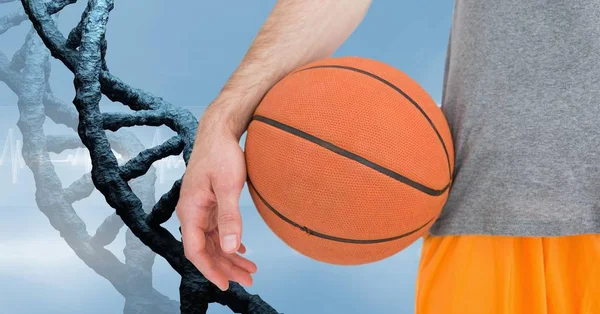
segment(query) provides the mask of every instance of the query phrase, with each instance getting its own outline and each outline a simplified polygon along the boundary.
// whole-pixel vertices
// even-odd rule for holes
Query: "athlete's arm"
[[[279,0],[255,39],[240,65],[225,86],[217,99],[211,106],[214,110],[228,115],[231,119],[231,127],[233,132],[239,136],[244,132],[253,111],[264,94],[279,80],[294,69],[309,62],[331,56],[356,28],[363,18],[371,2],[370,0]]]
[[[224,290],[228,288],[228,279],[248,286],[253,282],[250,274],[256,271],[256,265],[235,253],[246,250],[241,244],[242,227],[238,204],[240,194],[246,179],[244,155],[238,141],[244,132],[259,101],[276,82],[294,69],[312,61],[328,57],[346,40],[362,20],[372,0],[279,0],[262,27],[242,61],[211,105],[206,110],[200,120],[193,151],[185,173],[177,206],[177,215],[181,223],[185,255],[208,279]]]

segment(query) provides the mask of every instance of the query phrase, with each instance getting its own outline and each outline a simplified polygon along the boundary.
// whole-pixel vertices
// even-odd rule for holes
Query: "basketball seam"
[[[395,180],[411,187],[430,196],[439,196],[444,194],[448,188],[450,184],[446,184],[442,189],[437,190],[426,186],[396,172],[382,166],[363,157],[322,139],[301,130],[275,120],[259,115],[254,115],[251,122],[258,121],[285,132],[299,137],[322,147],[343,157],[350,159],[387,176]]]
[[[381,77],[377,75],[364,70],[348,66],[338,65],[318,65],[298,70],[292,73],[293,74],[313,69],[324,68],[334,68],[352,71],[355,72],[366,75],[379,81],[385,84],[393,89],[399,93],[403,96],[412,104],[418,109],[428,122],[436,134],[442,146],[447,159],[449,175],[450,186],[453,178],[453,170],[450,164],[450,159],[448,151],[446,145],[444,141],[432,120],[426,113],[420,105],[405,92],[401,89],[390,82]]]
[[[433,221],[435,217],[431,219],[421,226],[409,232],[396,236],[378,239],[354,239],[338,237],[318,232],[307,227],[299,224],[290,219],[278,211],[264,199],[253,184],[249,176],[248,176],[247,180],[249,188],[253,189],[255,193],[264,205],[272,212],[282,220],[291,225],[310,235],[333,241],[356,244],[374,244],[388,242],[404,238],[413,234],[421,230]]]
[[[254,115],[251,122],[258,121],[265,123],[286,132],[300,137],[325,148],[333,152],[362,164],[398,181],[429,195],[436,196],[442,195],[451,186],[453,177],[453,172],[447,147],[441,135],[433,122],[420,105],[401,89],[390,82],[372,73],[360,69],[347,66],[337,65],[320,65],[299,70],[292,73],[292,74],[308,70],[320,68],[335,68],[353,71],[376,79],[392,88],[403,96],[418,109],[428,122],[434,131],[440,142],[446,156],[449,174],[449,182],[442,190],[436,190],[423,185],[382,166],[375,163],[324,140],[314,136],[295,128],[272,119],[258,115]],[[405,234],[387,238],[367,240],[343,238],[324,234],[308,228],[297,223],[285,216],[268,203],[261,195],[253,184],[248,173],[247,180],[250,188],[252,188],[260,200],[268,209],[285,222],[303,231],[307,234],[333,241],[357,244],[374,244],[392,241],[406,237],[419,231],[435,220],[435,216],[418,228]]]

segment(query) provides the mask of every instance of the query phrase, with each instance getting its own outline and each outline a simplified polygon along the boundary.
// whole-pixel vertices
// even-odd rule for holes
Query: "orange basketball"
[[[257,108],[248,129],[245,147],[249,190],[259,213],[273,232],[289,246],[306,256],[325,263],[350,265],[378,261],[401,251],[427,232],[439,215],[448,195],[454,168],[454,153],[451,132],[442,111],[424,89],[404,73],[386,64],[365,58],[343,57],[317,61],[295,70],[270,89]]]

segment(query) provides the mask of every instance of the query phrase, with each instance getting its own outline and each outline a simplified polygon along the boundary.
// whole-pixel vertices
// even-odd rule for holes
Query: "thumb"
[[[218,228],[221,247],[224,252],[229,253],[234,253],[238,251],[241,241],[242,224],[241,219],[241,215],[239,209],[239,199],[243,185],[238,188],[237,184],[227,185],[214,190],[217,201],[218,208],[217,215]]]

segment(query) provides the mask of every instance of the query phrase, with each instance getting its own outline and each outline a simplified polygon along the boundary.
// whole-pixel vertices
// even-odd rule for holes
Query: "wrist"
[[[218,120],[221,128],[239,140],[244,132],[245,132],[255,110],[264,95],[268,90],[269,85],[261,86],[258,84],[244,90],[224,88],[219,95],[206,110],[207,114],[213,117],[212,119]]]
[[[205,114],[212,120],[218,121],[219,125],[214,126],[234,136],[238,141],[246,130],[249,123],[256,108],[264,96],[268,91],[287,71],[276,65],[268,66],[259,60],[259,58],[247,57],[250,61],[244,62],[232,75],[225,85],[211,104],[206,110]]]
[[[218,132],[227,137],[231,137],[239,140],[245,131],[253,113],[255,105],[249,110],[240,104],[233,101],[223,101],[217,98],[204,112],[200,121],[200,128],[214,132]]]
[[[215,106],[214,102],[208,106],[202,114],[199,121],[198,129],[198,133],[203,133],[207,132],[214,133],[218,133],[223,135],[227,137],[234,137],[235,135],[233,124],[231,120],[231,114],[222,107],[220,106]]]

